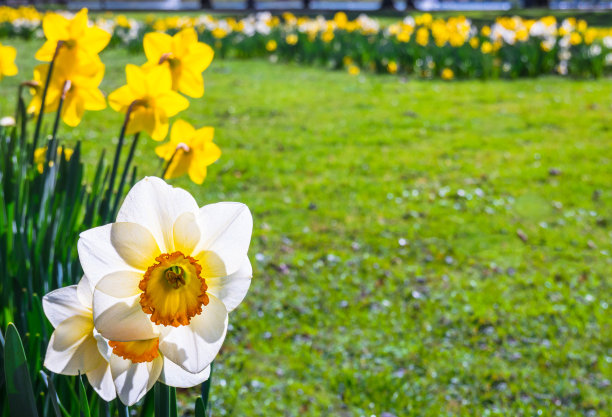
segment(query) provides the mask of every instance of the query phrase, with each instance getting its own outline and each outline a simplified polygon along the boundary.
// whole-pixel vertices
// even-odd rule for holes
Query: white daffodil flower
[[[93,323],[92,308],[92,291],[86,278],[82,278],[78,285],[73,285],[55,290],[45,295],[42,302],[45,314],[55,329],[50,339],[45,357],[44,366],[51,371],[58,374],[71,375],[86,374],[89,382],[98,394],[106,401],[112,401],[116,396],[115,389],[109,363],[106,357],[109,347],[97,339]]]
[[[85,273],[95,287],[93,299],[93,313],[96,330],[111,342],[115,354],[133,362],[147,363],[151,366],[158,354],[166,360],[161,378],[169,385],[178,380],[175,371],[183,370],[196,375],[206,371],[221,347],[227,331],[228,315],[244,298],[250,285],[252,270],[247,254],[252,231],[252,218],[247,206],[239,203],[217,203],[199,208],[193,197],[187,192],[169,185],[159,178],[147,177],[136,184],[128,194],[118,214],[116,223],[95,228],[82,233],[78,243],[79,258]],[[187,386],[198,384],[191,380],[179,379]]]
[[[158,380],[170,386],[181,387],[190,387],[201,383],[210,377],[210,366],[197,374],[189,373],[165,358],[157,351],[150,350],[147,342],[117,342],[106,339],[96,331],[93,324],[92,305],[92,287],[85,276],[78,284],[52,291],[43,298],[43,307],[46,315],[56,329],[50,339],[44,365],[53,372],[68,375],[86,374],[89,382],[104,401],[112,401],[118,393],[122,402],[128,405],[132,405],[141,399],[154,384]],[[149,354],[150,360],[139,358],[143,350]],[[123,357],[134,358],[134,362]],[[122,356],[112,353],[118,351]]]

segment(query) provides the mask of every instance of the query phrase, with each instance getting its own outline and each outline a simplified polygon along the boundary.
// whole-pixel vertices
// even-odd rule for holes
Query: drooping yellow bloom
[[[442,71],[441,75],[442,79],[446,80],[450,80],[454,78],[454,72],[449,68],[444,68]]]
[[[214,128],[210,127],[204,127],[196,130],[192,125],[183,120],[178,120],[173,124],[169,142],[156,148],[157,155],[167,161],[172,161],[166,172],[166,178],[173,178],[181,176],[187,173],[192,181],[198,184],[202,184],[207,174],[207,167],[220,158],[221,151],[217,145],[213,143]]]
[[[360,72],[360,71],[359,67],[353,64],[352,64],[348,66],[348,72],[349,74],[354,76],[359,74]]]
[[[143,43],[149,65],[163,65],[168,67],[172,75],[172,89],[179,91],[191,97],[198,98],[204,94],[204,84],[201,73],[211,64],[214,54],[213,49],[205,43],[199,42],[196,31],[192,28],[185,28],[173,36],[163,33],[152,32],[145,35]]]
[[[275,40],[271,39],[266,44],[266,50],[270,52],[272,52],[276,50],[277,48],[277,43]]]
[[[292,45],[296,45],[298,41],[298,36],[295,34],[288,34],[285,40],[286,40],[287,44]]]
[[[387,69],[390,74],[394,74],[397,73],[398,67],[397,63],[394,61],[390,61],[387,65]]]
[[[16,57],[17,52],[15,48],[11,46],[3,46],[0,42],[0,80],[5,76],[13,76],[18,73],[18,69],[14,62]]]
[[[59,14],[51,12],[47,13],[43,19],[43,30],[47,40],[37,52],[35,58],[41,61],[51,62],[59,41],[63,42],[61,53],[70,55],[69,60],[73,61],[77,60],[82,61],[99,61],[97,54],[105,48],[111,39],[111,34],[98,27],[88,25],[88,9],[81,9],[71,20]]]
[[[46,160],[47,148],[46,146],[41,148],[36,149],[34,153],[34,164],[36,164],[38,172],[42,174],[44,169],[44,164]],[[69,161],[73,153],[73,149],[63,147],[58,145],[57,150],[57,156],[61,158],[62,152],[66,161]],[[52,166],[51,162],[49,166]]]
[[[175,115],[189,106],[188,100],[172,89],[172,76],[169,69],[165,66],[154,66],[143,68],[129,64],[126,68],[127,84],[112,92],[108,97],[110,106],[118,112],[127,112],[130,107],[132,108],[126,133],[128,134],[145,131],[156,141],[161,141],[166,137],[169,127],[168,118]]]
[[[64,93],[64,100],[61,111],[61,118],[67,125],[74,127],[79,124],[86,110],[95,111],[106,109],[106,100],[103,94],[98,88],[104,76],[105,68],[101,62],[95,62],[76,64],[60,59],[56,64],[48,89],[44,112],[53,112],[57,110],[62,96]],[[49,64],[44,64],[36,67],[34,71],[34,81],[40,86],[33,89],[34,96],[29,105],[28,112],[35,113],[40,111],[43,90],[42,86],[45,82],[49,68]]]

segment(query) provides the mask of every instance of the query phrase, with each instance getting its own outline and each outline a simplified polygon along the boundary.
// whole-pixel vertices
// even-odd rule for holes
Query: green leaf
[[[6,334],[4,362],[6,385],[6,389],[10,412],[10,415],[14,417],[37,417],[38,415],[31,381],[25,354],[19,333],[13,324],[9,323]]]
[[[196,401],[195,410],[195,416],[198,417],[206,417],[205,412],[205,408],[204,403],[201,397],[198,397]]]
[[[157,382],[154,387],[155,399],[155,417],[170,417],[169,408],[169,390],[167,385]]]
[[[49,376],[41,369],[40,374],[49,392],[49,397],[56,416],[57,417],[62,417],[59,406],[59,401],[53,382]]]
[[[79,388],[79,394],[80,416],[82,417],[90,417],[90,410],[86,391],[80,374],[78,378]]]
[[[175,387],[171,387],[169,388],[170,398],[170,405],[169,403],[170,409],[170,417],[178,417],[177,403],[176,396],[176,389]]]

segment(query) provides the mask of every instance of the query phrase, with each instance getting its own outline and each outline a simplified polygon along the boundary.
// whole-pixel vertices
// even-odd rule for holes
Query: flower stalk
[[[124,140],[127,128],[130,121],[130,117],[132,112],[137,105],[141,104],[141,100],[133,100],[130,104],[126,112],[125,118],[121,129],[117,146],[111,171],[106,197],[105,212],[102,212],[107,221],[112,213],[109,211],[111,198],[112,198],[115,180],[117,174],[120,157],[124,142]]]
[[[45,82],[43,89],[43,93],[41,99],[41,104],[34,133],[32,154],[31,158],[32,162],[34,158],[34,152],[37,147],[38,140],[40,133],[47,94],[51,79],[55,62],[60,50],[64,43],[63,41],[58,41],[53,57],[50,63]]]
[[[118,188],[114,203],[111,217],[115,217],[117,213],[121,197],[125,184],[127,177],[135,152],[138,142],[140,133],[138,131],[134,136],[130,150],[122,174]]]

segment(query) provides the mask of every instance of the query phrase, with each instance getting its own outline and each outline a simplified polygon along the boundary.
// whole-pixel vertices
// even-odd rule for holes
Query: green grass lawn
[[[521,81],[469,82],[418,81],[391,76],[361,75],[256,61],[217,61],[205,72],[206,94],[183,113],[184,118],[197,125],[215,125],[217,142],[224,152],[201,187],[181,178],[173,183],[191,191],[202,205],[221,200],[243,201],[252,209],[255,224],[250,256],[254,266],[254,281],[245,302],[231,315],[227,340],[216,363],[211,399],[214,415],[249,416],[612,416],[611,386],[612,372],[612,279],[612,81],[575,81],[553,77]],[[79,128],[60,127],[68,144],[82,139],[86,160],[94,164],[103,148],[112,153],[122,116],[109,110],[88,113]],[[17,79],[28,79],[34,66],[33,55],[40,42],[2,41],[18,47],[20,76],[0,82],[1,115],[12,113]],[[102,88],[107,93],[124,83],[123,65],[143,62],[145,57],[114,49],[101,54],[108,70]],[[136,159],[142,175],[160,175],[153,141],[145,137]],[[185,392],[182,399],[192,407],[193,402]]]

